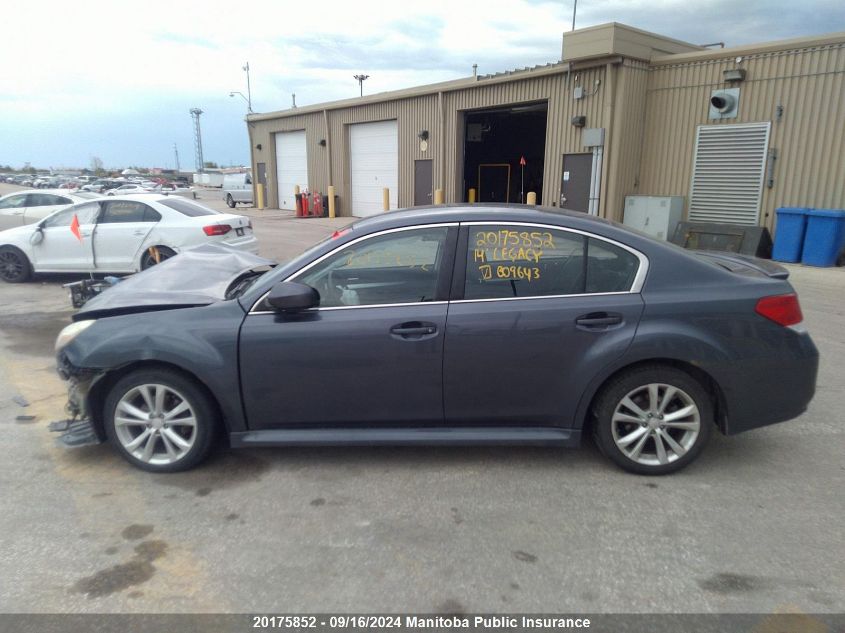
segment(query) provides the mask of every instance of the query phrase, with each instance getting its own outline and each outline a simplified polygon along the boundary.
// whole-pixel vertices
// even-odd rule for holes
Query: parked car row
[[[78,196],[85,194],[94,198],[63,208],[35,222],[36,211],[13,217],[20,225],[0,232],[0,279],[12,283],[27,281],[33,273],[131,273],[145,269],[184,250],[205,243],[218,243],[240,250],[257,253],[258,247],[249,218],[240,215],[224,214],[183,198],[158,194],[103,197],[93,193],[79,192]],[[29,203],[30,192],[26,196],[25,205]]]

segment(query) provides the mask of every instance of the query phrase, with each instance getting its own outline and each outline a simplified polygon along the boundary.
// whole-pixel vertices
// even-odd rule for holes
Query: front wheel
[[[236,207],[236,203],[231,195],[232,194],[227,194],[226,202],[227,204],[230,208],[234,208]]]
[[[203,460],[209,454],[219,423],[219,416],[208,395],[192,380],[176,372],[165,369],[136,371],[119,380],[110,391],[105,403],[104,413],[106,434],[125,459],[141,469],[153,472],[175,472],[189,469]]]
[[[5,246],[0,249],[0,278],[9,283],[21,283],[26,281],[30,278],[32,271],[29,260],[21,250],[12,246]]]
[[[619,466],[630,472],[647,475],[663,475],[682,469],[698,456],[709,438],[714,422],[713,406],[710,396],[698,381],[684,371],[664,366],[645,366],[623,373],[604,388],[594,408],[594,436],[601,451]]]

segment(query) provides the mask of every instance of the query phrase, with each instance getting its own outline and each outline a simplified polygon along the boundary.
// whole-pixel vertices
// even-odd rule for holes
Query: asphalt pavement
[[[201,468],[182,474],[152,475],[130,467],[106,445],[69,450],[57,446],[46,425],[64,416],[65,388],[55,372],[51,345],[72,312],[62,278],[47,277],[22,285],[0,284],[0,535],[0,612],[343,612],[408,611],[431,613],[484,612],[845,612],[845,494],[845,368],[845,270],[789,266],[809,328],[822,354],[817,394],[808,411],[797,420],[728,438],[716,433],[702,457],[685,471],[663,478],[636,477],[616,469],[589,444],[580,450],[549,448],[331,448],[219,451]],[[286,212],[242,209],[252,217],[263,255],[287,259],[351,220],[295,219]]]

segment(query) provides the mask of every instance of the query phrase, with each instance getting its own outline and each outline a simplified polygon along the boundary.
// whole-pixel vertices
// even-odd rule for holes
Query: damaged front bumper
[[[78,368],[72,365],[62,353],[57,360],[57,370],[61,378],[68,383],[68,401],[65,408],[70,417],[60,421],[52,422],[49,426],[50,431],[62,433],[58,439],[64,446],[73,447],[103,443],[103,439],[91,419],[88,403],[88,396],[92,387],[104,375],[103,371]]]

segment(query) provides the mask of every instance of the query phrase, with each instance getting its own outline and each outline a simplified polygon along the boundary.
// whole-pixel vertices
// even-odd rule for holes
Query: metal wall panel
[[[708,124],[709,95],[713,89],[727,87],[722,71],[739,67],[747,71],[747,79],[740,83],[739,116],[715,124],[772,122],[769,147],[778,154],[773,169],[773,187],[764,186],[759,223],[774,229],[774,209],[784,206],[839,208],[845,206],[845,109],[845,44],[836,44],[748,55],[737,65],[735,56],[679,64],[669,63],[651,66],[647,93],[645,139],[641,163],[638,194],[689,196],[696,129],[698,125]]]

